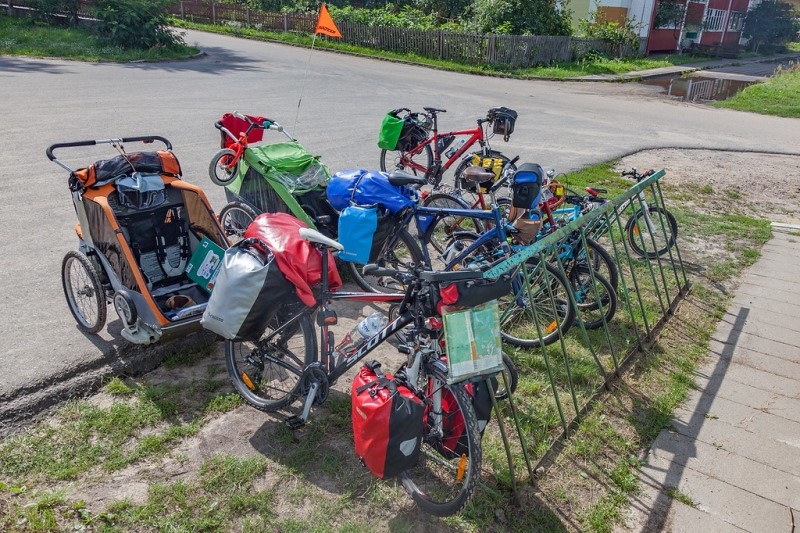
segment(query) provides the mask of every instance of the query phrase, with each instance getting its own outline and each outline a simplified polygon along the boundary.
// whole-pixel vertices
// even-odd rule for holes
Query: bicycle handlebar
[[[489,193],[493,193],[507,182],[510,177],[512,173],[506,172],[506,168],[508,168],[515,164],[520,158],[520,156],[516,156],[509,161],[503,166],[503,170],[501,172],[501,178],[491,186]]]
[[[161,136],[151,135],[153,136],[143,136],[94,140],[90,140],[62,143],[56,143],[50,146],[46,150],[46,154],[49,160],[56,161],[57,159],[53,151],[61,148],[66,148],[88,146],[93,146],[103,144],[119,144],[129,142],[140,142],[147,144],[158,141],[164,144],[168,150],[172,150],[172,145],[169,140]]]

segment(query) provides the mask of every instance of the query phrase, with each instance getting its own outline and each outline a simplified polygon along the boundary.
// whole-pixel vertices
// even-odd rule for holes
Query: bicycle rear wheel
[[[395,234],[389,237],[373,262],[379,266],[404,271],[411,271],[414,267],[423,264],[423,255],[416,241],[405,228],[400,228]],[[363,273],[364,265],[348,262],[348,269],[353,280],[365,291],[387,293],[404,292],[405,288],[399,281],[393,278],[368,274]]]
[[[588,250],[588,262],[595,271],[599,273],[609,281],[612,287],[616,290],[619,282],[619,274],[617,266],[609,253],[605,248],[596,241],[587,237],[586,242]]]
[[[677,222],[670,212],[652,204],[649,208],[653,232],[649,230],[645,213],[641,210],[637,210],[627,223],[625,229],[629,244],[634,252],[641,257],[652,259],[667,253],[669,249],[675,245],[678,232]]]
[[[481,438],[477,419],[471,398],[466,391],[463,384],[447,385],[445,380],[429,375],[427,384],[423,384],[426,394],[424,399],[426,403],[425,428],[419,461],[414,467],[400,474],[402,485],[422,511],[440,517],[453,515],[461,510],[471,498],[475,490],[480,472],[482,457]]]
[[[567,332],[575,320],[575,310],[569,299],[570,285],[564,276],[549,263],[544,263],[544,269],[538,259],[530,260],[517,276],[514,286],[514,293],[500,299],[500,325],[502,339],[513,345],[530,348],[550,344],[557,341],[559,337]]]
[[[232,202],[223,207],[219,214],[219,219],[225,235],[230,243],[234,244],[244,238],[244,234],[250,224],[257,216],[256,212],[249,206],[240,202]]]
[[[105,294],[98,272],[89,258],[81,252],[75,251],[69,251],[65,256],[62,263],[62,285],[69,308],[78,325],[79,329],[87,333],[98,333],[105,324],[107,316],[107,303]]]
[[[235,389],[249,405],[263,411],[274,411],[292,403],[300,395],[301,379],[304,368],[316,358],[316,339],[311,319],[308,314],[295,315],[294,320],[279,313],[270,322],[264,333],[255,341],[237,341],[225,340],[225,359],[229,377]]]
[[[386,172],[391,172],[395,170],[401,170],[416,175],[425,176],[433,164],[433,154],[429,143],[410,151],[403,151],[397,150],[393,151],[385,150],[381,150],[380,159],[380,170]]]
[[[430,243],[439,254],[445,250],[446,243],[455,233],[464,232],[479,234],[483,233],[484,229],[482,222],[478,219],[452,215],[446,215],[438,218],[434,223],[434,227],[431,231]],[[469,209],[473,207],[460,197],[440,192],[429,195],[423,202],[423,206],[432,208],[449,209]]]

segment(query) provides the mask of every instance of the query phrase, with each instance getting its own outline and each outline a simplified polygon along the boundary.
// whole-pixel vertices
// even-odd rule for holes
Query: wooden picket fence
[[[579,59],[592,50],[610,54],[614,53],[603,40],[564,36],[521,36],[468,34],[439,31],[426,31],[392,27],[370,26],[342,21],[336,23],[342,35],[341,42],[368,48],[449,61],[470,65],[488,65],[521,68]],[[220,3],[208,0],[183,0],[167,8],[170,14],[181,19],[194,22],[252,28],[260,30],[282,32],[312,33],[316,27],[317,14],[291,14],[262,12],[240,4]],[[8,0],[8,13],[35,7],[35,3],[30,0]],[[78,17],[90,19],[92,1],[78,0]],[[646,42],[641,42],[638,50],[625,50],[624,56],[643,55]],[[319,39],[329,39],[325,35]]]

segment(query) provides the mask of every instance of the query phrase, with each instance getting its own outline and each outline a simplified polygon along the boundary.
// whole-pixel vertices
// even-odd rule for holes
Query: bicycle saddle
[[[409,174],[402,171],[397,170],[390,173],[388,177],[389,183],[396,186],[407,185],[417,185],[421,186],[426,184],[427,180],[425,178]]]
[[[495,179],[495,174],[492,172],[482,167],[472,166],[467,168],[464,172],[463,176],[465,180],[473,182],[483,182]]]

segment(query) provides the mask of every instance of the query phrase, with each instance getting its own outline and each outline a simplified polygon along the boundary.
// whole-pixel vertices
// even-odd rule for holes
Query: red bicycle
[[[485,118],[477,119],[477,126],[471,129],[457,130],[442,133],[438,132],[438,114],[447,110],[424,106],[424,112],[412,112],[407,108],[396,109],[389,114],[404,122],[395,150],[382,149],[380,157],[380,167],[382,171],[402,170],[417,175],[423,175],[434,188],[439,188],[444,172],[459,161],[455,171],[455,185],[458,189],[473,187],[464,180],[464,172],[469,166],[478,165],[492,169],[496,179],[509,159],[499,151],[491,149],[489,139],[497,134],[502,134],[506,142],[513,132],[517,114],[514,110],[503,107],[494,107],[489,110]],[[480,147],[480,151],[469,152],[476,142]],[[454,146],[453,143],[457,137],[462,137]]]

